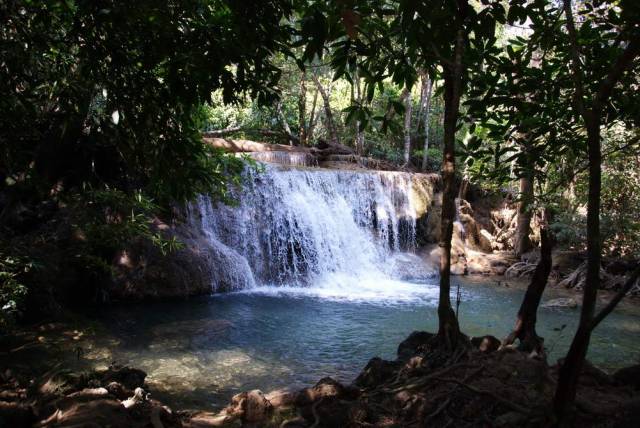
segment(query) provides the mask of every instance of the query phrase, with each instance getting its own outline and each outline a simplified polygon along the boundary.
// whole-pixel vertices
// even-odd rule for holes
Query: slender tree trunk
[[[517,225],[514,238],[514,250],[515,254],[518,258],[528,251],[532,249],[532,244],[529,238],[530,229],[530,225],[532,217],[532,206],[534,194],[533,179],[533,173],[527,172],[524,176],[520,178],[520,201],[518,204],[518,212]]]
[[[425,132],[423,154],[421,167],[422,171],[426,171],[427,167],[428,159],[429,139],[430,127],[430,114],[431,106],[432,86],[432,82],[430,78],[425,74],[423,85],[426,85],[426,95],[424,113],[424,134]]]
[[[585,124],[587,135],[589,170],[589,184],[587,214],[587,268],[586,281],[583,292],[583,301],[579,325],[565,360],[560,369],[558,383],[553,402],[554,409],[559,425],[569,424],[569,416],[575,400],[578,379],[584,365],[592,330],[596,324],[594,315],[599,285],[599,273],[601,261],[600,227],[601,163],[602,158],[600,129],[602,118],[602,106],[606,104],[616,84],[640,54],[640,41],[636,38],[631,39],[610,69],[606,77],[599,86],[597,94],[592,100],[590,105],[586,105],[584,93],[578,39],[573,18],[571,0],[564,0],[563,4],[570,44],[571,63],[570,62],[575,94],[575,105]]]
[[[460,24],[456,34],[453,64],[449,64],[444,67],[445,101],[443,152],[443,169],[442,173],[444,189],[442,199],[441,231],[440,244],[441,250],[440,269],[439,302],[438,306],[439,328],[438,335],[448,349],[453,349],[457,346],[460,333],[459,324],[451,305],[450,292],[451,243],[455,211],[456,186],[455,177],[455,137],[462,89],[463,59],[465,36],[464,30]]]
[[[411,141],[411,126],[412,104],[411,90],[409,88],[405,88],[402,94],[402,98],[404,102],[405,107],[404,120],[404,153],[403,151],[404,166],[408,166],[410,161]]]
[[[309,120],[307,131],[307,141],[310,145],[313,141],[313,136],[315,128],[316,120],[316,111],[319,91],[317,89],[314,94]]]
[[[285,116],[282,109],[282,105],[279,101],[276,106],[277,113],[282,125],[286,135],[287,135],[289,141],[289,145],[293,145],[294,142],[297,138],[293,135],[289,125]]]
[[[503,341],[503,345],[511,345],[518,338],[520,342],[520,349],[529,352],[534,351],[540,353],[544,353],[543,339],[538,336],[535,329],[537,318],[537,312],[542,296],[547,284],[552,265],[552,253],[553,241],[548,225],[550,220],[548,210],[543,210],[540,228],[541,243],[540,254],[540,258],[527,289],[518,313],[514,329],[507,338]]]
[[[364,133],[360,130],[361,124],[359,120],[356,123],[356,139],[355,143],[356,149],[356,153],[359,155],[363,155],[364,151]],[[356,68],[355,77],[355,98],[358,104],[362,104],[362,98],[360,80],[359,74]]]
[[[421,79],[420,93],[417,116],[418,122],[416,129],[416,133],[420,133],[422,125],[421,118],[423,117],[423,113],[425,105],[426,97],[426,79],[427,75],[424,70],[420,70],[418,73]]]
[[[298,112],[299,140],[301,145],[308,145],[307,137],[306,116],[306,95],[307,91],[306,86],[306,72],[302,72],[301,77],[299,89],[298,106]]]
[[[330,142],[335,145],[340,144],[340,141],[331,108],[329,95],[320,82],[317,76],[313,73],[312,77],[317,88],[323,100],[327,128],[329,135]]]
[[[599,123],[588,125],[589,177],[589,186],[587,210],[587,267],[586,280],[583,292],[583,300],[579,325],[560,371],[558,383],[554,398],[554,406],[559,422],[565,423],[575,400],[578,379],[584,364],[591,336],[591,322],[594,316],[595,307],[599,285],[599,274],[601,258],[599,216],[600,208],[601,165]]]

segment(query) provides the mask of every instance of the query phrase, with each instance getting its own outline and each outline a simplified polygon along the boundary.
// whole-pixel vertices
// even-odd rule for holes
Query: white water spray
[[[412,189],[413,181],[411,174],[398,172],[360,171],[290,168],[266,164],[263,172],[247,172],[247,182],[238,196],[238,206],[214,205],[208,197],[201,197],[192,210],[192,221],[196,222],[216,245],[224,245],[245,258],[251,270],[241,269],[252,279],[240,281],[245,284],[252,284],[254,278],[260,292],[283,292],[271,286],[286,286],[303,294],[315,293],[320,296],[342,298],[354,295],[387,297],[401,292],[402,285],[401,278],[426,279],[434,273],[412,252],[416,244],[416,208]],[[219,266],[221,270],[232,268],[228,266]]]

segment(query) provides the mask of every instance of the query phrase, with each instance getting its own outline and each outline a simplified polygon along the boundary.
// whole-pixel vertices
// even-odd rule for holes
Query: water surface
[[[144,369],[157,396],[173,405],[203,408],[215,408],[225,405],[231,396],[239,391],[256,388],[266,391],[282,388],[299,388],[311,385],[324,376],[331,376],[345,382],[351,382],[372,356],[394,359],[398,344],[413,330],[435,331],[437,327],[437,288],[434,280],[421,283],[411,283],[380,278],[379,282],[365,281],[346,289],[343,284],[303,288],[265,287],[181,302],[120,306],[100,315],[119,345],[111,348],[110,359]],[[454,284],[461,283],[460,323],[464,332],[470,335],[492,334],[500,338],[508,333],[523,295],[523,287],[497,285],[497,280],[488,278],[454,278]],[[598,365],[610,370],[640,361],[640,315],[633,305],[624,305],[599,326],[593,337],[589,358]],[[577,324],[579,309],[543,308],[539,312],[539,334],[545,338],[552,362],[564,355]],[[558,291],[549,289],[545,300],[564,295]]]

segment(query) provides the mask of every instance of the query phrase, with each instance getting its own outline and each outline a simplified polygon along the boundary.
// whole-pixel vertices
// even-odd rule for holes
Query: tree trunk
[[[440,270],[439,299],[438,309],[439,325],[438,335],[448,349],[452,350],[457,346],[460,333],[459,324],[451,305],[450,290],[451,243],[455,211],[456,186],[455,177],[455,138],[462,86],[463,65],[462,61],[464,49],[465,36],[464,29],[460,26],[457,31],[455,44],[453,64],[444,66],[445,96],[445,103],[443,153],[443,169],[442,173],[444,189],[442,199],[441,231],[440,244],[441,249]]]
[[[356,123],[356,139],[355,143],[356,149],[356,153],[361,156],[363,155],[364,151],[364,133],[360,130],[361,124],[359,120]],[[361,92],[360,77],[356,68],[355,77],[355,96],[356,100],[360,105],[362,102],[362,96]]]
[[[334,119],[331,108],[329,95],[321,84],[318,78],[315,74],[312,74],[312,77],[317,88],[323,100],[327,129],[329,136],[330,142],[335,145],[340,144],[339,138],[336,125]]]
[[[279,118],[283,127],[284,131],[287,136],[289,140],[289,145],[293,145],[295,140],[298,138],[293,135],[289,125],[285,116],[282,109],[282,105],[279,101],[276,106],[276,110]]]
[[[410,161],[411,141],[411,126],[412,104],[411,91],[409,88],[405,88],[402,94],[403,101],[405,106],[404,121],[404,153],[403,157],[404,161],[404,166],[408,166]]]
[[[542,296],[547,284],[552,265],[552,254],[553,240],[548,225],[550,218],[547,210],[543,210],[540,227],[541,244],[540,253],[540,258],[527,289],[523,300],[517,315],[517,320],[514,329],[503,342],[503,345],[512,345],[517,338],[520,342],[520,349],[527,352],[535,351],[540,354],[544,353],[543,339],[538,336],[535,329],[537,318],[537,312]]]
[[[424,134],[425,132],[423,154],[421,167],[422,171],[426,171],[427,167],[428,159],[429,139],[430,125],[430,114],[431,106],[432,86],[432,82],[428,75],[425,75],[423,85],[426,85],[426,96],[424,112]]]
[[[517,225],[514,240],[514,250],[516,257],[520,258],[521,256],[532,248],[532,244],[529,238],[530,229],[530,225],[532,217],[532,206],[534,193],[533,180],[533,174],[527,172],[524,176],[520,178],[520,201],[518,204],[518,212]]]
[[[575,400],[578,379],[585,360],[591,335],[591,323],[594,316],[595,307],[599,285],[599,274],[601,259],[599,214],[600,209],[601,163],[599,122],[588,124],[589,180],[587,215],[587,267],[586,280],[583,292],[583,300],[579,325],[563,364],[560,369],[558,383],[554,398],[554,408],[559,421],[565,421]]]
[[[301,77],[299,89],[298,104],[298,117],[299,135],[298,137],[301,145],[308,145],[307,137],[306,116],[306,72],[302,72]]]
[[[310,115],[307,131],[307,141],[310,145],[313,141],[313,136],[315,128],[316,120],[316,113],[317,103],[319,91],[317,90],[315,91],[313,100]]]
[[[560,369],[558,383],[553,402],[554,410],[559,425],[566,425],[575,400],[578,379],[583,367],[592,331],[594,327],[594,317],[599,281],[599,274],[601,259],[600,223],[601,165],[602,158],[600,129],[602,118],[602,108],[607,102],[616,84],[640,54],[640,41],[636,38],[629,40],[623,51],[611,67],[606,77],[599,85],[597,94],[592,99],[590,105],[586,105],[585,100],[578,39],[573,18],[571,0],[564,0],[563,4],[569,38],[571,59],[570,65],[575,94],[575,105],[584,122],[587,133],[589,172],[589,183],[587,213],[587,269],[580,320],[578,328],[564,362]]]

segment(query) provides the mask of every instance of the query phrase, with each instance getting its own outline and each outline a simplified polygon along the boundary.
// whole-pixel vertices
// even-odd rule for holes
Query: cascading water
[[[213,204],[208,197],[202,195],[191,211],[191,218],[217,247],[224,246],[241,255],[251,269],[240,269],[249,278],[238,281],[242,284],[254,284],[276,291],[273,286],[287,286],[290,292],[293,287],[300,292],[330,295],[353,295],[356,288],[359,298],[395,293],[393,289],[403,279],[425,279],[433,274],[433,270],[411,252],[415,248],[418,205],[424,207],[424,201],[417,203],[412,174],[397,172],[330,170],[326,169],[294,168],[266,164],[262,171],[247,171],[246,183],[237,196],[238,202],[236,206]],[[234,275],[238,274],[238,266],[220,266],[219,270],[234,269]]]

